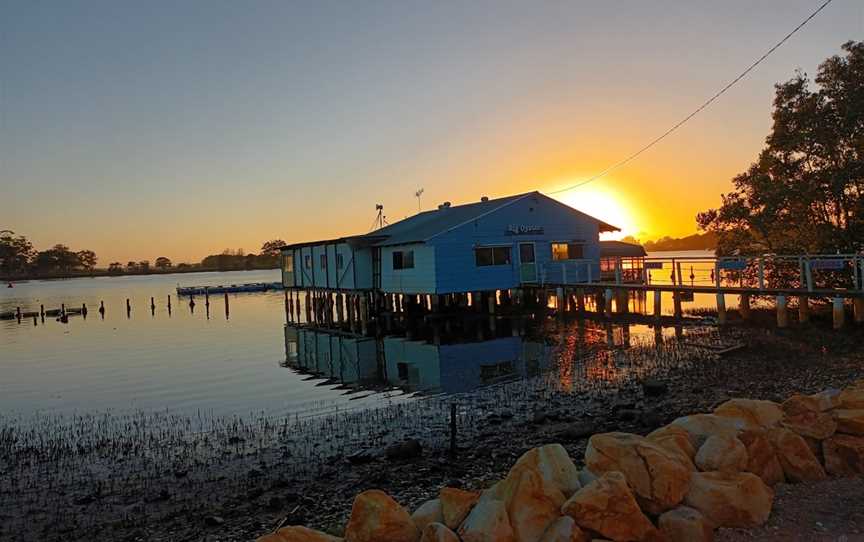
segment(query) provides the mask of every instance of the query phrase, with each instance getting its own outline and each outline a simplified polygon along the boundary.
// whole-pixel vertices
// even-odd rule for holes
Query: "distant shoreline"
[[[36,275],[18,276],[12,277],[0,276],[0,282],[5,283],[11,283],[27,281],[42,280],[54,280],[80,278],[113,277],[153,275],[164,275],[215,272],[248,271],[274,270],[279,269],[278,265],[270,267],[258,267],[234,269],[204,268],[198,267],[182,268],[184,269],[174,267],[164,270],[154,270],[116,273],[110,272],[106,269],[97,269],[92,271],[67,273],[52,273]]]

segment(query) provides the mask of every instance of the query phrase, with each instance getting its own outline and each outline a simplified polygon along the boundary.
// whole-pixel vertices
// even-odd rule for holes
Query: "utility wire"
[[[660,135],[626,158],[608,167],[592,177],[568,187],[549,192],[547,194],[556,194],[578,188],[603,177],[633,160],[665,138],[706,108],[733,86],[745,77],[763,61],[797,32],[834,0],[826,0],[802,22],[754,62],[745,70],[691,113]]]

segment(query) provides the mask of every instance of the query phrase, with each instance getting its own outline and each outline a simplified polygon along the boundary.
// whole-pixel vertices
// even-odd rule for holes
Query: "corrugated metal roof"
[[[368,236],[387,236],[387,239],[377,242],[378,246],[405,244],[425,241],[435,236],[501,208],[525,197],[536,194],[536,192],[522,194],[473,203],[426,211],[371,232]]]
[[[560,205],[568,207],[572,212],[586,216],[599,223],[601,232],[618,230],[618,228],[583,213],[538,192],[534,191],[505,197],[422,212],[367,234],[324,241],[298,243],[282,248],[291,248],[337,242],[347,242],[359,245],[387,246],[423,242],[443,233],[488,214],[529,196],[546,198]]]
[[[647,255],[645,249],[640,245],[628,243],[620,241],[608,240],[610,241],[600,241],[600,257],[644,257]]]

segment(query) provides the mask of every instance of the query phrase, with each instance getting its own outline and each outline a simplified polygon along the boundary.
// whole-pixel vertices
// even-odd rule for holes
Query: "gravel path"
[[[749,530],[731,529],[721,529],[717,531],[716,542],[737,542],[741,541],[778,542],[800,541],[817,542],[851,542],[864,541],[864,477],[795,484],[781,484],[775,487],[775,501],[769,521],[761,528]]]

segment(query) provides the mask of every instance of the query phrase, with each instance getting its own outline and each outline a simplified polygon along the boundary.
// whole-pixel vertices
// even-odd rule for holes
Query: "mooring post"
[[[841,297],[834,297],[833,300],[833,329],[840,329],[844,326],[845,314],[844,299]]]
[[[40,304],[40,317],[44,319],[45,314],[44,305],[45,304]],[[103,311],[104,313],[104,308]]]
[[[170,312],[171,309],[171,297],[170,293],[167,297],[167,307]]]
[[[662,316],[662,291],[656,288],[653,292],[653,310],[654,316],[656,320],[660,320]]]
[[[16,306],[16,317],[20,324],[20,321],[22,317],[21,309],[19,305],[17,308]]]
[[[722,325],[726,324],[727,318],[725,300],[725,296],[722,292],[718,292],[716,296],[717,300],[718,325]]]
[[[82,316],[86,319],[88,313],[88,309],[87,308],[86,303],[82,303]]]
[[[126,305],[127,313],[131,312],[131,305],[130,300],[128,297],[126,300]]]
[[[224,295],[224,300],[225,314],[226,320],[228,320],[230,314],[229,297],[227,292],[225,292]]]
[[[787,303],[787,299],[785,295],[779,294],[776,298],[777,324],[778,328],[784,328],[788,327]]]
[[[809,296],[799,296],[798,307],[798,315],[799,323],[805,323],[809,322]]]

